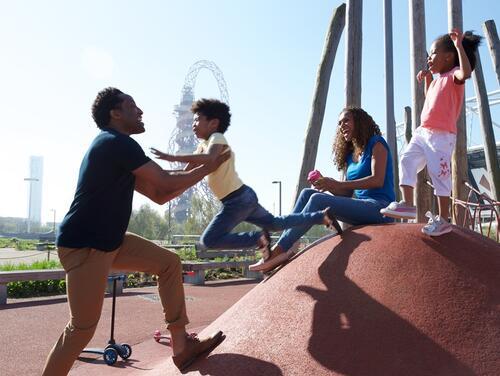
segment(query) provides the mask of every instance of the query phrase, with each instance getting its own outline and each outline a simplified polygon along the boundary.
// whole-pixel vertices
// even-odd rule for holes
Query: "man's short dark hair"
[[[192,104],[191,111],[193,114],[197,114],[206,116],[207,120],[218,119],[219,121],[218,132],[225,133],[230,124],[231,115],[229,106],[225,103],[219,100],[215,99],[208,99],[204,98],[199,100],[198,100]]]
[[[119,105],[123,102],[124,98],[122,95],[124,93],[117,88],[109,87],[102,90],[98,93],[96,98],[92,106],[92,116],[98,128],[102,129],[109,126],[110,120],[110,111],[119,107]]]

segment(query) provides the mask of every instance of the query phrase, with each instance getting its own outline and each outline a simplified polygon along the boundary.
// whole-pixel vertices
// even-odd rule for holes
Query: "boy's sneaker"
[[[416,219],[416,207],[412,206],[408,206],[402,199],[400,202],[391,202],[387,207],[380,210],[380,213],[385,216],[400,219]]]
[[[438,215],[434,216],[428,211],[425,216],[429,218],[428,224],[423,227],[422,230],[423,233],[430,236],[439,236],[448,233],[452,231],[452,226],[449,222]]]

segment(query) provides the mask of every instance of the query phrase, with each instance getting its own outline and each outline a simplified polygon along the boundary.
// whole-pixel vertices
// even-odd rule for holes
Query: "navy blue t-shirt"
[[[61,223],[57,239],[57,245],[62,247],[77,248],[89,247],[104,251],[112,251],[118,248],[121,244],[129,222],[135,185],[135,177],[131,172],[150,161],[138,143],[130,137],[106,127],[93,141],[82,161],[75,196],[68,212]]]

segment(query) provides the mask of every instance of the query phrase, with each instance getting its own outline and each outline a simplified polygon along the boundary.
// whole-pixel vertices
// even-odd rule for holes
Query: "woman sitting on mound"
[[[339,117],[337,132],[333,146],[334,162],[338,169],[345,171],[346,181],[340,181],[327,177],[310,175],[309,179],[315,188],[303,189],[296,203],[292,213],[305,213],[318,211],[329,207],[336,218],[349,224],[356,225],[393,222],[391,218],[382,217],[380,210],[394,200],[393,167],[391,155],[388,145],[382,136],[379,128],[370,115],[360,108],[348,107],[342,111]],[[270,256],[250,266],[250,270],[268,272],[285,262],[293,255],[292,245],[311,228],[310,224],[290,229],[285,230],[272,250]]]

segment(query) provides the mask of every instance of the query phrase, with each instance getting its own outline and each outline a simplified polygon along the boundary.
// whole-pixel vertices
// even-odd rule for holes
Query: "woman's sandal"
[[[324,210],[324,214],[326,223],[326,227],[332,230],[334,230],[340,235],[343,231],[334,214],[332,209],[329,207]]]
[[[280,265],[288,261],[289,257],[288,252],[281,251],[281,248],[275,248],[275,250],[271,251],[271,256],[267,259],[261,258],[258,262],[249,266],[249,271],[257,271],[267,273],[271,271]]]

